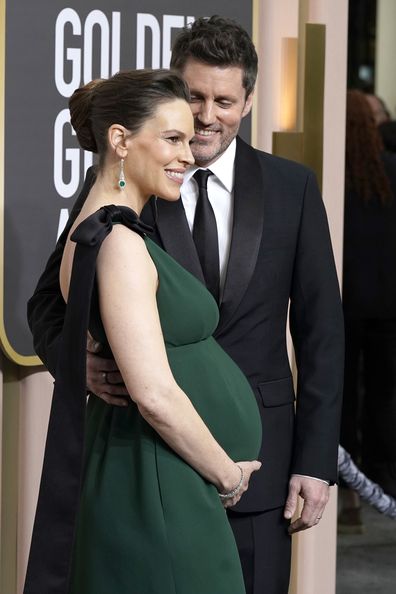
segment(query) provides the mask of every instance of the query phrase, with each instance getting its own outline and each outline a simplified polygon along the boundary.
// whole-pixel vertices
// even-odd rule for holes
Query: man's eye
[[[200,98],[196,96],[192,95],[191,97],[190,95],[190,103],[200,102]]]
[[[223,108],[229,108],[233,105],[232,104],[231,102],[223,101],[218,101],[218,105]]]

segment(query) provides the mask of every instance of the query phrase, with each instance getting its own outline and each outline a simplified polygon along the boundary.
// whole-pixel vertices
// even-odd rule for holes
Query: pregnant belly
[[[175,347],[168,347],[167,351],[169,363],[177,383],[186,393],[216,439],[234,460],[256,459],[261,443],[261,421],[255,397],[246,378],[234,361],[226,354],[212,337],[201,342]]]

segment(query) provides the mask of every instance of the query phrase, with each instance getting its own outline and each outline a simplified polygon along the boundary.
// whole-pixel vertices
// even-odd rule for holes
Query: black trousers
[[[291,538],[288,533],[289,520],[283,518],[284,507],[267,511],[249,514],[228,511],[227,515],[234,533],[241,561],[246,590],[246,594],[287,594],[289,586],[291,554]]]
[[[346,346],[343,407],[341,430],[341,443],[358,463],[362,463],[365,469],[378,462],[396,462],[396,440],[395,436],[396,418],[396,319],[345,319]]]

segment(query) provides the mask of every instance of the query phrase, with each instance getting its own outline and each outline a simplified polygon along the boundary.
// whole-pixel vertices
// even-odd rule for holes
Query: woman
[[[245,593],[236,546],[222,506],[234,505],[248,487],[250,476],[261,464],[252,460],[257,456],[261,439],[261,424],[255,399],[243,374],[211,337],[219,318],[216,304],[208,290],[146,236],[147,227],[137,217],[151,194],[173,201],[178,199],[185,169],[194,162],[188,145],[194,133],[186,83],[168,71],[120,72],[109,80],[93,82],[76,91],[70,100],[71,120],[82,148],[99,153],[99,173],[65,245],[59,281],[68,306],[62,338],[63,352],[59,362],[50,427],[25,592],[79,594],[205,594],[241,594]],[[79,465],[82,443],[75,424],[83,418],[76,403],[75,390],[84,394],[86,330],[89,316],[89,330],[116,360],[132,400],[127,409],[110,407],[94,395],[88,401],[83,479],[79,493]],[[69,581],[70,552],[73,548],[71,577]]]
[[[341,443],[358,464],[363,464],[363,468],[369,477],[380,484],[390,495],[396,495],[396,446],[394,435],[396,420],[396,233],[396,156],[384,151],[380,136],[367,97],[359,90],[349,90],[347,98],[346,179],[344,238],[343,303],[345,316],[346,346],[344,397],[341,436]],[[356,510],[357,502],[352,499],[341,517],[342,524],[357,532],[361,530],[361,520]]]

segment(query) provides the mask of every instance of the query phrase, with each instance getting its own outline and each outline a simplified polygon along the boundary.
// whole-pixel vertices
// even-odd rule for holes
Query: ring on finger
[[[102,378],[104,383],[108,383],[107,372],[102,372]]]

